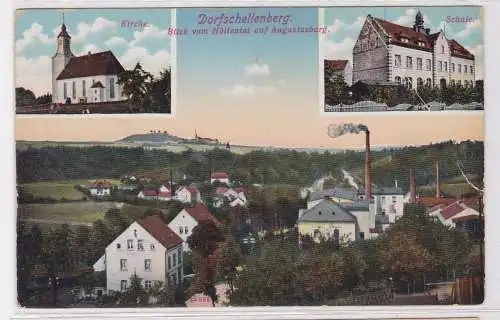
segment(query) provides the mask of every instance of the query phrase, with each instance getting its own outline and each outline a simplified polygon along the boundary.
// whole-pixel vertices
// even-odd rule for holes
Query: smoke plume
[[[338,125],[334,124],[330,124],[328,128],[328,135],[332,138],[336,138],[349,133],[359,134],[361,132],[367,132],[369,131],[367,126],[363,124],[356,124],[348,123],[346,124],[342,124]]]

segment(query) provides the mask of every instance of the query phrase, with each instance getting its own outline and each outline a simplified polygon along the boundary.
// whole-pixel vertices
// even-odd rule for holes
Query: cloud
[[[266,64],[262,64],[254,63],[250,65],[244,67],[245,69],[245,74],[248,75],[270,75],[271,72],[269,66]]]
[[[476,29],[478,29],[482,27],[482,24],[480,19],[476,19],[470,23],[468,23],[465,25],[465,29],[455,34],[455,37],[459,38],[463,38],[467,37]]]
[[[269,93],[277,91],[277,88],[274,86],[261,86],[250,84],[246,85],[240,84],[236,84],[228,87],[221,87],[219,91],[222,95],[245,96],[252,96],[258,94],[265,93]]]
[[[127,49],[123,55],[117,58],[126,69],[132,69],[138,62],[142,65],[143,69],[149,72],[154,75],[158,75],[160,71],[164,69],[169,67],[171,62],[171,56],[169,51],[165,50],[159,50],[153,54],[149,52],[147,48],[141,47],[132,47]]]
[[[123,45],[127,44],[127,42],[124,38],[116,36],[114,36],[109,39],[105,41],[106,46],[110,47]]]
[[[83,51],[77,52],[75,54],[76,56],[80,56],[88,54],[89,52],[91,53],[95,53],[105,51],[96,45],[92,44],[86,44],[82,50]]]
[[[26,30],[22,33],[22,38],[18,39],[15,44],[16,48],[16,54],[20,54],[28,47],[32,45],[41,43],[42,44],[51,44],[55,42],[55,38],[51,38],[48,34],[43,33],[44,26],[36,22],[31,24],[30,28]]]
[[[48,56],[41,56],[30,59],[23,57],[15,57],[15,65],[16,87],[23,87],[32,91],[38,96],[52,91],[51,86],[52,86],[51,71],[51,58]]]
[[[153,25],[147,25],[147,26],[142,29],[144,30],[138,31],[134,31],[133,35],[134,39],[130,42],[130,46],[135,46],[141,42],[142,41],[148,39],[160,39],[168,37],[168,28],[164,29],[160,29],[157,27]]]
[[[366,17],[362,16],[358,16],[352,24],[348,24],[341,20],[337,19],[335,19],[333,25],[328,25],[327,29],[329,34],[330,33],[334,33],[342,29],[349,30],[354,30],[359,31],[363,25],[365,21]]]
[[[475,76],[476,80],[483,79],[484,79],[484,46],[482,45],[477,45],[473,47],[467,46],[465,47],[468,51],[475,55]]]
[[[103,31],[112,30],[116,29],[118,27],[119,23],[115,21],[112,21],[102,17],[98,17],[90,24],[82,22],[78,23],[76,28],[76,32],[72,32],[71,27],[68,27],[68,31],[72,37],[72,42],[76,43],[85,41],[89,34],[95,33]],[[53,32],[57,35],[60,31],[59,25]]]
[[[345,37],[341,42],[337,42],[330,40],[325,41],[324,46],[324,59],[346,59],[352,61],[352,54],[353,48],[356,42],[355,40],[349,37]]]

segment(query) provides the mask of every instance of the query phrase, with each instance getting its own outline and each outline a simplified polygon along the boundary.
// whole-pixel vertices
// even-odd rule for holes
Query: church
[[[442,88],[448,85],[475,86],[475,57],[457,41],[447,38],[442,30],[431,34],[430,29],[424,27],[423,14],[419,11],[416,15],[413,28],[403,26],[368,15],[361,30],[353,50],[353,83],[360,81],[370,84],[404,85],[410,88],[421,86],[437,87]]]
[[[71,36],[68,34],[66,26],[63,21],[60,32],[57,37],[57,49],[55,54],[52,58],[52,103],[62,104],[96,103],[122,101],[127,100],[127,97],[122,95],[122,86],[117,83],[119,73],[125,70],[111,51],[107,51],[96,53],[90,53],[77,57],[71,52]]]

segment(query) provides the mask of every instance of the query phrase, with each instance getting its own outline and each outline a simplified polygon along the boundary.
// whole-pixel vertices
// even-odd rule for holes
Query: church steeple
[[[64,21],[64,12],[62,15],[62,21],[61,30],[57,37],[57,47],[56,54],[63,55],[67,56],[66,55],[70,56],[72,55],[70,47],[71,37],[67,32],[67,28]]]
[[[415,17],[415,23],[413,27],[414,30],[418,32],[423,32],[425,33],[426,31],[424,27],[424,19],[422,14],[419,9]]]
[[[74,56],[71,50],[70,44],[71,42],[71,37],[68,32],[65,23],[63,13],[62,18],[61,30],[57,37],[57,45],[56,52],[52,58],[52,99],[54,103],[64,101],[65,97],[57,85],[57,78],[67,65]]]

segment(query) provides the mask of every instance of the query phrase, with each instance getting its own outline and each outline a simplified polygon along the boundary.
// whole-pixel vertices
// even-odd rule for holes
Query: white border
[[[171,113],[135,113],[131,114],[127,113],[102,114],[98,113],[86,114],[17,114],[17,118],[30,119],[65,118],[89,119],[110,118],[136,119],[141,120],[145,118],[175,118],[177,111],[177,61],[176,57],[177,43],[177,36],[169,36],[171,81]],[[28,5],[25,5],[23,0],[16,9],[33,9],[37,8],[46,9],[58,9],[56,8],[66,9],[70,7],[74,7],[74,3],[79,1],[67,0],[69,1],[57,1],[59,6],[55,5],[55,7],[35,5],[35,6],[29,5],[34,3],[30,0]],[[170,15],[170,27],[175,28],[176,26],[176,8],[158,7],[143,7],[151,10],[158,9],[163,10],[167,10]],[[119,10],[119,7],[112,7],[108,8],[101,4],[100,8],[115,10]],[[76,8],[83,9],[89,8],[92,6],[76,6]],[[16,68],[15,57],[14,55],[14,69]],[[15,75],[14,71],[14,83],[16,83]],[[94,8],[100,6],[93,6]],[[48,2],[44,2],[46,5]],[[121,6],[123,9],[124,5]]]
[[[472,116],[477,115],[484,115],[484,110],[462,110],[424,111],[393,111],[357,112],[329,112],[325,111],[324,82],[324,77],[325,43],[327,40],[328,32],[324,34],[318,33],[318,45],[319,79],[318,83],[319,95],[319,108],[320,116],[331,117],[368,116],[389,116],[393,115],[420,116],[429,116],[429,113],[433,115],[439,114],[450,115],[468,115]],[[318,26],[327,26],[325,18],[326,10],[331,8],[323,7],[318,9]],[[436,1],[432,1],[432,4],[427,4],[419,7],[427,7],[436,6]],[[457,1],[456,2],[455,6],[464,6],[471,5],[466,2],[463,4]],[[405,4],[409,7],[415,7],[415,3]],[[388,4],[382,4],[379,6],[388,6]],[[485,43],[483,34],[483,45]],[[353,63],[352,58],[349,63]],[[483,69],[483,79],[485,72]],[[335,5],[336,7],[340,7],[340,5]],[[356,5],[348,5],[352,7]],[[478,3],[477,6],[481,6]]]
[[[485,205],[486,225],[485,268],[486,274],[485,301],[482,305],[472,306],[422,306],[388,307],[365,306],[361,307],[280,307],[270,308],[266,307],[244,308],[191,309],[187,308],[167,309],[22,309],[16,308],[15,234],[15,189],[10,186],[15,186],[15,140],[13,122],[15,115],[13,106],[15,100],[13,86],[13,68],[14,44],[13,40],[14,20],[13,11],[0,10],[4,50],[0,50],[0,62],[3,75],[1,82],[4,89],[0,91],[3,106],[0,110],[0,130],[3,150],[2,165],[0,170],[2,182],[9,186],[0,193],[0,203],[14,210],[3,212],[0,236],[4,247],[3,255],[4,263],[0,264],[4,277],[0,311],[8,318],[25,319],[63,319],[67,318],[90,319],[158,318],[181,319],[286,319],[372,319],[391,318],[405,319],[450,317],[454,318],[480,316],[481,320],[500,319],[500,297],[498,293],[500,277],[498,248],[500,244],[500,233],[497,228],[500,224],[500,202],[496,193],[500,188],[500,169],[495,157],[500,155],[500,140],[491,138],[500,134],[496,131],[500,117],[500,110],[495,105],[500,99],[498,76],[500,69],[498,62],[500,47],[496,35],[498,15],[500,11],[500,4],[496,1],[475,1],[477,3],[440,0],[417,3],[413,0],[397,1],[372,0],[369,4],[373,6],[392,5],[398,6],[419,5],[487,5],[488,10],[484,10],[485,32],[484,43],[488,43],[488,50],[485,54],[485,79],[489,80],[485,88],[485,100],[487,105],[492,104],[487,110],[485,129],[487,138],[485,142],[485,182],[486,186]],[[133,1],[73,0],[61,1],[17,0],[14,6],[19,8],[62,7],[69,6],[74,8],[99,7],[115,8],[124,7],[186,7],[186,1]],[[368,2],[361,0],[316,1],[304,1],[294,0],[284,1],[236,0],[229,4],[225,1],[207,1],[193,0],[189,5],[201,7],[254,6],[258,7],[275,6],[309,6],[322,7],[335,5],[340,6],[367,6]]]

